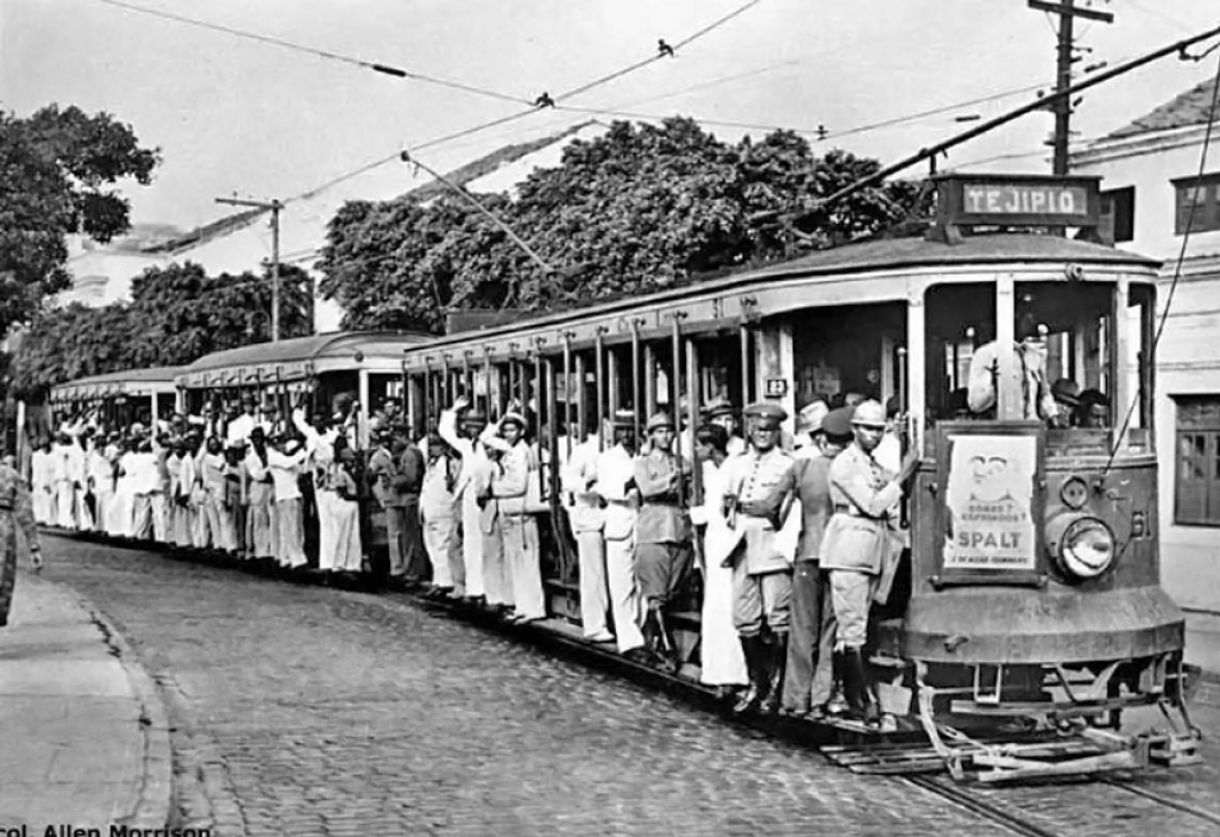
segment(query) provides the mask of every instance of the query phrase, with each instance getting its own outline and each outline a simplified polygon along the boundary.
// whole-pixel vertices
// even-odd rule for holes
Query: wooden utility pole
[[[1057,43],[1057,64],[1056,93],[1060,94],[1072,86],[1071,66],[1074,62],[1073,49],[1073,20],[1078,17],[1109,23],[1113,22],[1113,14],[1074,6],[1074,0],[1061,0],[1057,2],[1045,2],[1041,0],[1028,0],[1028,6],[1033,9],[1060,16]],[[1053,174],[1058,175],[1068,175],[1069,161],[1070,119],[1073,104],[1068,96],[1060,95],[1049,105],[1055,115],[1055,125],[1052,143],[1053,149]]]
[[[277,198],[268,202],[230,198],[216,198],[215,203],[256,208],[271,212],[272,244],[272,293],[271,338],[272,342],[278,342],[280,338],[280,292],[279,269],[279,213],[284,206]]]

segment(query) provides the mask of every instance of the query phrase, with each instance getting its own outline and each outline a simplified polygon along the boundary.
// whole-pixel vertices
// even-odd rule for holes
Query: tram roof
[[[918,237],[875,240],[819,251],[785,262],[764,266],[748,272],[750,277],[795,273],[824,273],[904,267],[926,267],[967,263],[1050,262],[1068,261],[1087,263],[1127,264],[1155,268],[1161,263],[1157,260],[1101,244],[1049,235],[1006,233],[968,236],[954,244]]]
[[[54,386],[51,391],[53,399],[83,397],[121,392],[136,394],[146,394],[158,389],[157,384],[163,385],[160,389],[172,392],[174,380],[185,368],[180,366],[164,366],[125,370],[80,378]]]
[[[214,381],[216,385],[247,385],[259,380],[266,382],[275,381],[278,370],[280,380],[298,379],[314,373],[362,366],[378,372],[378,360],[391,371],[399,369],[403,350],[432,339],[433,335],[416,332],[341,332],[286,339],[276,342],[266,342],[211,353],[182,368],[178,377],[179,383],[188,386],[201,385],[204,374],[224,372],[228,376],[236,376],[237,380]]]
[[[1108,246],[1058,236],[1017,233],[966,236],[954,245],[921,237],[869,240],[810,253],[797,258],[703,277],[695,277],[671,289],[640,296],[625,295],[586,306],[578,306],[485,329],[448,335],[433,341],[439,347],[472,339],[490,339],[524,330],[552,327],[571,322],[681,301],[686,297],[749,287],[777,279],[802,276],[830,278],[847,274],[943,266],[1042,263],[1104,264],[1117,267],[1127,266],[1155,270],[1161,263],[1157,260]]]

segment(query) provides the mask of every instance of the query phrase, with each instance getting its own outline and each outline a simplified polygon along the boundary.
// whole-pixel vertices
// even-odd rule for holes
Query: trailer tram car
[[[339,332],[251,345],[207,354],[181,370],[176,379],[187,409],[195,413],[216,402],[232,403],[242,396],[253,396],[259,404],[275,406],[286,419],[293,407],[302,404],[311,412],[331,414],[335,397],[343,393],[359,402],[364,416],[384,399],[402,397],[401,361],[404,353],[428,339],[428,335],[408,332]],[[358,423],[359,447],[368,447],[368,424],[362,421]]]
[[[356,426],[357,447],[367,451],[370,441],[368,415],[387,398],[403,398],[402,357],[430,336],[412,332],[339,332],[257,344],[211,353],[183,368],[175,378],[186,410],[196,413],[219,404],[235,404],[241,397],[250,396],[260,408],[273,407],[279,411],[279,420],[287,430],[292,410],[299,405],[311,416],[319,412],[330,417],[340,395],[359,402]],[[361,496],[362,543],[380,571],[385,565],[386,537],[384,513],[369,495]],[[309,527],[306,540],[307,553],[316,553],[317,544]]]
[[[49,402],[52,413],[59,420],[94,412],[110,427],[125,426],[139,420],[152,423],[169,417],[179,408],[178,393],[175,383],[176,376],[182,371],[182,367],[172,366],[128,370],[87,377],[57,385],[51,389]]]
[[[761,398],[783,405],[790,417],[814,396],[853,392],[899,401],[906,439],[923,457],[902,512],[910,547],[885,617],[877,621],[873,663],[880,672],[882,705],[928,735],[936,752],[959,778],[968,765],[986,779],[1087,772],[1146,764],[1149,754],[1171,764],[1195,760],[1195,739],[1184,704],[1184,617],[1159,584],[1156,459],[1152,429],[1156,262],[1077,237],[1011,232],[1015,225],[1080,228],[1083,238],[1094,237],[1098,214],[1098,180],[964,177],[939,179],[938,222],[928,236],[855,244],[641,298],[625,299],[492,330],[448,336],[406,352],[407,410],[417,432],[461,393],[494,417],[514,398],[525,404],[549,465],[538,474],[550,506],[544,580],[553,614],[578,615],[575,549],[564,528],[558,466],[570,441],[582,440],[619,408],[633,408],[638,422],[657,409],[681,407],[687,448],[703,402],[725,396],[739,408]],[[1026,418],[1018,342],[1034,326],[1046,353],[1045,382],[1067,378],[1104,395],[1104,426],[1057,428]],[[1098,749],[1074,759],[1031,748],[985,746],[962,730],[1002,722],[1081,731]],[[969,417],[961,400],[973,352],[991,342],[996,353],[995,410]],[[1126,740],[1101,729],[1127,707],[1159,706],[1176,734]],[[688,663],[697,659],[697,612],[690,606],[679,642]],[[1051,196],[1024,204],[1012,198],[1033,190]]]

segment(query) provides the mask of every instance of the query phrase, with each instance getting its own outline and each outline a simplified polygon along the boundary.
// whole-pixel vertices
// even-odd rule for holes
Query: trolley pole
[[[268,202],[231,198],[216,198],[215,203],[256,208],[271,212],[272,246],[272,295],[271,342],[278,342],[280,338],[280,291],[279,268],[279,214],[283,206],[281,201],[274,199]]]
[[[1068,175],[1069,163],[1070,120],[1073,106],[1069,96],[1062,94],[1072,86],[1072,65],[1076,60],[1073,54],[1073,27],[1075,16],[1109,23],[1113,22],[1113,14],[1074,6],[1074,0],[1061,0],[1057,3],[1040,0],[1027,0],[1029,8],[1059,16],[1057,47],[1057,60],[1056,91],[1058,95],[1050,106],[1055,116],[1055,127],[1051,144],[1053,148],[1053,175]]]

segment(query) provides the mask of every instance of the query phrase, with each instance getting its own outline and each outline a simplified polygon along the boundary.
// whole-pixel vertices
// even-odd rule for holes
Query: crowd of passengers
[[[895,406],[852,393],[829,401],[817,399],[799,411],[794,437],[780,430],[787,413],[772,402],[746,407],[743,438],[733,404],[723,399],[704,405],[693,433],[661,411],[639,424],[633,411],[620,411],[582,439],[557,431],[560,503],[577,550],[582,631],[591,642],[614,643],[623,655],[676,672],[682,668],[669,617],[690,571],[702,574],[700,678],[734,703],[734,709],[800,716],[847,712],[871,724],[892,725],[880,711],[864,650],[872,606],[886,604],[907,535],[899,525],[900,500],[918,461],[914,451],[902,458]],[[517,401],[494,421],[461,397],[414,440],[397,401],[389,398],[367,421],[372,450],[356,453],[360,406],[341,396],[331,417],[296,408],[285,421],[275,405],[244,398],[240,408],[109,430],[95,413],[68,421],[33,454],[31,484],[38,523],[192,548],[211,548],[292,572],[359,573],[368,569],[359,505],[369,493],[385,516],[390,584],[476,602],[520,623],[546,618],[536,513],[550,510],[547,480],[539,476],[553,449],[543,426],[544,445],[526,437],[531,423]],[[1089,425],[1095,421],[1094,406],[1064,381],[1043,389],[1056,425]],[[316,533],[316,568],[306,559],[305,532]],[[700,468],[701,501],[693,502],[695,464]],[[987,393],[980,390],[969,397],[986,409]]]

